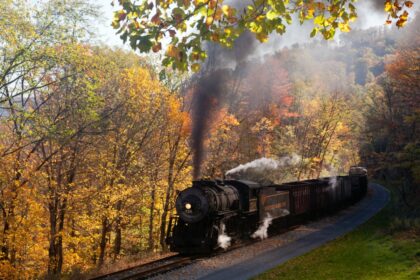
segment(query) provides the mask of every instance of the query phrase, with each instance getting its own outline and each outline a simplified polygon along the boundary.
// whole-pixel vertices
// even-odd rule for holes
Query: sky
[[[111,5],[112,0],[98,0],[94,1],[90,0],[94,3],[102,7],[101,10],[102,15],[97,25],[98,30],[97,35],[100,41],[110,46],[115,47],[125,47],[122,41],[119,37],[119,35],[116,35],[116,30],[112,28],[111,24],[113,17],[113,11],[118,10],[118,5],[116,4],[114,8]],[[125,48],[129,48],[127,44],[126,44]]]

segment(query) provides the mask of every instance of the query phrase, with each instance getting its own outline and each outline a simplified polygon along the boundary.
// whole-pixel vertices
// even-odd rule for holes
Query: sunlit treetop
[[[208,41],[214,42],[226,47],[232,47],[234,42],[244,31],[248,30],[255,34],[256,38],[263,43],[267,41],[270,33],[284,34],[287,26],[292,23],[292,15],[302,23],[306,21],[311,21],[314,27],[309,35],[314,38],[318,34],[327,40],[332,39],[338,29],[342,32],[350,32],[349,24],[357,18],[356,9],[354,5],[355,0],[254,0],[250,1],[242,0],[231,1],[217,0],[117,0],[121,9],[115,12],[112,25],[124,42],[129,41],[132,48],[144,53],[151,51],[155,52],[164,51],[164,57],[161,63],[165,66],[170,66],[174,69],[198,71],[202,62],[206,59],[206,53],[203,47],[203,42]],[[387,24],[395,23],[398,27],[402,27],[407,22],[408,14],[407,8],[412,7],[413,1],[387,0],[384,4],[384,9],[388,13]]]

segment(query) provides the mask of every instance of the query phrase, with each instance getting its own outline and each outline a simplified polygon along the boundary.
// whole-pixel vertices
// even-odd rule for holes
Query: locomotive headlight
[[[200,221],[205,218],[209,211],[209,207],[206,195],[206,193],[200,188],[191,187],[184,190],[180,192],[176,200],[176,205],[177,214],[179,215],[180,219],[187,223],[196,223]]]

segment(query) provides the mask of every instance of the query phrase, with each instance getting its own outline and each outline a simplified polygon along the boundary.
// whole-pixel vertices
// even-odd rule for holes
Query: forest
[[[407,211],[402,214],[407,221],[420,215],[420,128],[420,16],[417,12],[402,30],[394,26],[384,26],[338,34],[338,40],[330,41],[314,38],[310,43],[296,44],[273,51],[235,60],[233,66],[223,68],[212,83],[193,73],[168,70],[162,76],[162,66],[155,61],[158,54],[142,55],[96,43],[92,19],[100,17],[96,9],[82,1],[47,1],[42,5],[31,6],[22,1],[5,0],[0,3],[0,279],[20,279],[72,277],[124,260],[134,260],[167,251],[164,241],[169,218],[174,212],[174,201],[178,191],[190,186],[193,177],[222,178],[227,171],[237,166],[263,157],[280,160],[286,157],[297,157],[297,163],[286,166],[274,177],[277,182],[344,174],[353,165],[367,166],[370,177],[379,180],[397,182],[398,199]],[[205,69],[217,68],[230,54],[213,45],[209,52],[224,55],[209,55]],[[196,103],[196,88],[223,92],[220,96],[209,96],[203,110]],[[197,155],[197,137],[199,133],[202,154]],[[200,123],[199,116],[206,110],[207,119]],[[200,169],[195,171],[197,160],[201,163]]]

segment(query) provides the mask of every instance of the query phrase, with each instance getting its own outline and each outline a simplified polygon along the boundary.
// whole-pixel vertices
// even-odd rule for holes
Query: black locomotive
[[[269,233],[325,215],[333,213],[340,209],[356,202],[362,198],[367,192],[367,174],[366,169],[359,167],[351,167],[348,176],[340,176],[263,186],[254,182],[239,180],[202,180],[193,182],[193,186],[180,192],[176,200],[177,215],[171,217],[168,227],[166,241],[171,251],[190,254],[210,252],[219,248],[218,238],[224,233],[234,243],[249,239],[267,219],[273,220],[269,228]]]

